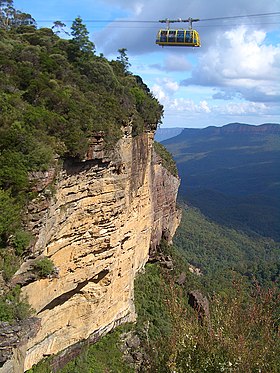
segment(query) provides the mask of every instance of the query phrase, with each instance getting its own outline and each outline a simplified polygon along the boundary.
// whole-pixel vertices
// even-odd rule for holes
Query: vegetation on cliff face
[[[154,148],[156,152],[161,158],[163,163],[163,167],[165,167],[173,176],[178,177],[178,170],[175,162],[172,156],[163,145],[158,142],[155,141],[154,144]]]
[[[134,371],[133,367],[126,363],[123,359],[123,355],[121,348],[122,341],[121,340],[123,334],[131,328],[130,324],[116,328],[118,329],[106,335],[94,345],[89,345],[85,344],[81,349],[79,356],[71,361],[62,368],[61,369],[57,368],[55,370],[51,367],[56,365],[52,361],[52,357],[45,359],[28,371],[28,373],[51,373],[55,371],[62,373],[99,373],[110,372],[133,373]]]
[[[32,311],[26,300],[21,299],[20,294],[20,287],[21,286],[17,285],[3,296],[0,297],[0,321],[12,322],[16,319],[17,320],[21,320],[29,317]]]
[[[74,20],[71,30],[72,39],[62,39],[51,29],[45,28],[37,29],[35,20],[31,16],[15,9],[12,0],[0,1],[0,226],[0,269],[5,280],[9,280],[33,238],[22,227],[22,214],[30,198],[35,196],[31,192],[34,181],[30,182],[30,173],[48,170],[57,158],[74,157],[81,160],[85,157],[89,142],[94,133],[101,131],[108,148],[112,147],[122,135],[122,131],[125,126],[131,126],[133,135],[156,128],[162,116],[163,109],[139,76],[133,76],[128,70],[129,64],[125,49],[120,50],[120,57],[115,61],[109,61],[102,56],[96,56],[94,43],[89,40],[87,29],[79,16]],[[61,28],[63,24],[57,21],[52,29]]]

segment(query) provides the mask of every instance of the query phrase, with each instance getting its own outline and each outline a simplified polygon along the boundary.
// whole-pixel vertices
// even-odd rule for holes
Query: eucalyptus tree
[[[8,29],[11,23],[15,13],[15,9],[13,6],[13,0],[0,0],[0,28]]]
[[[129,62],[129,59],[127,55],[127,49],[125,48],[120,48],[122,49],[118,49],[119,54],[121,54],[117,57],[117,61],[119,61],[122,65],[125,73],[129,73],[129,70],[128,70],[131,65]]]
[[[21,12],[21,11],[15,9],[14,7],[13,0],[0,0],[0,28],[8,30],[22,25],[31,25],[35,26],[36,24],[35,20],[34,20],[30,14]]]
[[[66,24],[58,20],[53,23],[52,30],[54,30],[55,34],[57,34],[57,35],[62,32],[68,35],[71,35],[66,31],[65,30]]]

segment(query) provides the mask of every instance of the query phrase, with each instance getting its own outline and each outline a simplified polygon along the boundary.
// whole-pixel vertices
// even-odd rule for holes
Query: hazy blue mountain
[[[222,224],[233,226],[247,231],[251,231],[280,240],[280,124],[265,124],[258,126],[237,123],[233,123],[220,127],[208,127],[204,129],[184,129],[179,135],[162,142],[173,155],[176,161],[181,179],[180,196],[193,205],[200,208],[203,213]]]
[[[155,134],[155,140],[159,142],[161,142],[165,140],[176,136],[180,134],[184,129],[185,128],[158,128]]]

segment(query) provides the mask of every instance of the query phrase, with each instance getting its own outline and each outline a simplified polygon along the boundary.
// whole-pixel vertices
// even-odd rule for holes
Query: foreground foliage
[[[167,290],[162,298],[157,298],[158,302],[165,302],[168,312],[168,317],[164,320],[168,325],[169,333],[155,335],[152,331],[142,335],[142,342],[150,358],[150,364],[145,371],[154,372],[211,372],[269,372],[274,373],[278,372],[278,358],[280,350],[278,329],[276,315],[276,310],[279,305],[279,298],[274,290],[262,290],[257,287],[249,294],[244,292],[241,284],[235,285],[232,289],[232,293],[225,296],[217,294],[211,298],[211,321],[201,324],[195,312],[186,303],[186,289],[179,288],[171,277],[161,269],[157,269],[158,275]],[[146,305],[154,301],[154,287],[147,292],[146,286],[141,292],[146,301],[138,304],[138,309],[141,319],[142,331],[145,323],[153,322],[161,315]],[[143,277],[141,282],[149,281],[151,274],[155,269],[147,268],[147,272]]]

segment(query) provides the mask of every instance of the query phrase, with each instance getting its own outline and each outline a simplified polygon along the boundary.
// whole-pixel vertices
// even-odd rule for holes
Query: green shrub
[[[169,289],[164,278],[161,273],[159,266],[155,264],[147,264],[145,270],[145,274],[142,274],[136,277],[135,282],[135,302],[137,314],[138,315],[137,328],[138,334],[143,338],[151,340],[156,340],[168,336],[171,332],[171,327],[172,327],[167,305],[167,301]],[[146,334],[145,327],[149,322],[148,335]]]
[[[34,265],[34,268],[37,274],[42,278],[46,277],[51,274],[52,274],[55,268],[53,262],[48,258],[42,258],[44,259],[37,260]]]
[[[14,229],[19,225],[20,220],[19,207],[16,202],[15,198],[12,197],[10,192],[0,189],[0,244],[6,240],[9,234],[13,233]]]
[[[51,361],[51,357],[48,357],[43,360],[39,362],[39,363],[32,367],[32,369],[28,370],[28,373],[53,373],[53,370],[50,365]],[[72,372],[74,373],[74,371]]]
[[[5,295],[0,297],[0,321],[4,321],[11,322],[14,320],[22,320],[29,317],[32,313],[32,309],[26,300],[21,299],[20,294],[20,287],[21,286],[17,285]]]
[[[163,165],[172,175],[178,177],[178,170],[175,162],[172,156],[162,144],[158,142],[154,141],[154,148],[156,152],[160,157],[162,159]]]
[[[5,150],[0,155],[0,187],[4,189],[11,189],[14,195],[20,191],[25,190],[28,186],[28,174],[26,165],[24,157],[22,153],[10,150]]]
[[[0,321],[11,322],[14,318],[12,307],[7,303],[6,298],[0,297]]]
[[[11,242],[14,248],[17,255],[20,256],[28,246],[31,240],[32,236],[30,233],[22,230],[17,230],[14,234],[12,239]]]
[[[0,271],[2,271],[2,275],[4,280],[7,282],[10,280],[19,267],[20,265],[20,258],[12,251],[14,250],[7,250],[3,248],[0,248]]]
[[[274,290],[263,290],[256,288],[254,294],[244,294],[243,289],[237,284],[233,286],[232,293],[223,297],[218,295],[211,299],[211,325],[201,325],[193,314],[187,311],[183,317],[177,317],[174,326],[177,331],[171,342],[174,347],[174,353],[170,356],[168,364],[176,372],[248,372],[263,372],[278,373],[279,364],[279,338],[275,321],[275,314],[279,301]],[[178,315],[178,310],[174,307],[173,313]]]

